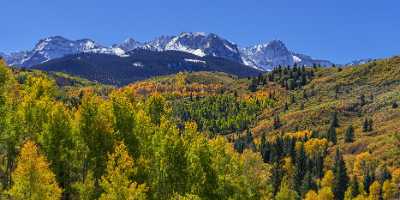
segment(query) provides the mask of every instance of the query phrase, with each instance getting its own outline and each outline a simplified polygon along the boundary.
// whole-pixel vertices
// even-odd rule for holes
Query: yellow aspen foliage
[[[334,195],[331,188],[329,187],[324,187],[319,191],[318,196],[318,200],[334,200]]]
[[[294,167],[291,157],[287,157],[283,159],[284,163],[283,167],[286,172],[286,173],[288,177],[292,177],[294,172]]]
[[[318,195],[314,190],[310,190],[310,192],[309,190],[305,196],[304,200],[318,200]]]
[[[351,200],[369,200],[369,198],[364,195],[361,194],[356,197]]]
[[[391,180],[386,180],[383,184],[382,190],[382,194],[383,200],[390,200],[395,199],[396,195],[400,194],[399,193],[397,186],[390,181]]]
[[[99,200],[118,200],[122,199],[127,200],[142,200],[146,199],[146,193],[147,189],[144,184],[138,184],[128,179],[134,174],[135,170],[133,160],[129,155],[127,150],[124,144],[122,142],[116,146],[114,153],[110,155],[107,164],[106,174],[101,178],[101,182],[100,184],[104,191]]]
[[[332,188],[332,187],[334,183],[334,175],[332,171],[331,170],[327,170],[329,171],[325,172],[323,179],[321,181],[321,186],[323,187],[327,187]]]
[[[400,168],[396,168],[398,169],[393,170],[392,175],[392,179],[393,183],[399,186],[400,186]]]
[[[297,139],[304,139],[305,137],[310,138],[312,134],[312,132],[308,130],[302,130],[304,131],[299,131],[292,133],[290,133],[286,134]]]
[[[352,187],[348,187],[346,191],[344,196],[344,200],[352,200],[353,198],[353,191]]]
[[[54,174],[50,169],[45,157],[39,154],[37,147],[33,142],[28,141],[22,146],[20,154],[17,160],[17,166],[15,170],[12,174],[13,182],[12,188],[7,193],[15,200],[56,200],[61,198],[62,190],[58,185]]]
[[[370,192],[369,196],[369,200],[380,200],[381,189],[381,185],[378,181],[374,181],[369,188],[369,192]]]
[[[186,75],[182,72],[180,72],[176,74],[175,77],[175,82],[176,82],[175,86],[176,86],[178,91],[183,92],[184,92],[186,83]]]
[[[307,156],[314,157],[318,155],[324,155],[328,146],[328,142],[325,138],[323,139],[313,138],[309,140],[304,144],[304,146]]]
[[[377,166],[377,162],[375,158],[368,152],[363,152],[365,153],[361,153],[356,156],[353,169],[353,173],[361,180],[365,175],[371,172],[374,172]]]

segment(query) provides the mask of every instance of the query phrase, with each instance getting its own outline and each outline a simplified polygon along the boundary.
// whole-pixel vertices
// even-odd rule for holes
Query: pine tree
[[[331,125],[328,130],[327,135],[327,137],[328,141],[333,142],[331,143],[335,144],[337,143],[337,139],[336,128],[332,125]]]
[[[393,101],[392,106],[393,110],[394,109],[398,108],[398,103],[395,101]]]
[[[304,148],[304,144],[302,143],[299,151],[297,152],[296,157],[295,164],[294,183],[295,188],[297,192],[300,192],[301,187],[306,171],[307,171],[306,166],[307,159],[306,154]]]
[[[365,119],[363,123],[363,127],[362,128],[363,132],[369,132],[373,130],[373,121],[370,117],[370,119],[366,118]]]
[[[354,142],[354,137],[355,137],[354,133],[354,129],[352,125],[348,125],[350,126],[346,129],[345,136],[345,141],[346,143],[350,143]]]
[[[350,185],[351,191],[351,196],[353,197],[357,197],[360,193],[360,186],[356,177],[353,177]]]
[[[372,131],[373,129],[373,120],[371,117],[368,121],[368,126],[369,124],[368,129],[368,131]]]
[[[362,128],[363,132],[368,132],[369,128],[369,123],[367,118],[365,118],[363,124]]]
[[[251,92],[255,92],[257,89],[257,84],[258,86],[257,80],[258,79],[254,78],[251,80],[251,82],[248,88]]]
[[[50,169],[45,157],[39,154],[37,147],[32,141],[28,141],[22,146],[20,154],[17,160],[17,166],[15,170],[12,174],[13,180],[13,186],[8,192],[13,199],[18,200],[57,200],[61,198],[62,190],[57,184],[55,176]]]
[[[307,169],[307,171],[302,182],[301,187],[301,193],[302,195],[306,194],[309,190],[312,190],[317,189],[316,185],[313,180],[312,174],[309,169],[308,171]]]
[[[336,127],[334,128],[340,127],[338,118],[337,113],[338,112],[334,112],[333,114],[332,112],[331,119],[331,126]]]
[[[116,146],[113,154],[109,155],[109,160],[108,158],[107,165],[106,174],[101,178],[101,182],[100,184],[104,191],[99,200],[117,199],[138,200],[146,200],[146,192],[147,190],[144,184],[139,184],[135,182],[130,180],[135,171],[133,159],[130,157],[124,144],[121,143]]]
[[[284,109],[284,111],[288,111],[289,107],[288,109],[288,104],[289,103],[285,102]]]
[[[273,126],[274,129],[277,129],[281,127],[281,123],[280,120],[279,115],[276,114],[274,117]]]
[[[338,148],[336,150],[335,158],[335,162],[332,170],[335,176],[334,184],[333,188],[333,192],[335,195],[337,199],[342,200],[344,199],[344,195],[346,191],[348,185],[349,179],[347,175],[347,173],[345,163],[343,159],[343,157]]]

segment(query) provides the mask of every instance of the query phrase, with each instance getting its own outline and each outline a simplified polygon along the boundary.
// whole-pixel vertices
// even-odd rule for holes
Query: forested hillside
[[[294,67],[281,67],[255,78],[242,78],[223,73],[209,72],[180,73],[173,75],[158,77],[117,88],[98,84],[64,74],[10,69],[4,62],[0,63],[0,199],[217,199],[325,200],[342,199],[394,200],[400,198],[400,87],[400,57],[388,59],[346,68]]]

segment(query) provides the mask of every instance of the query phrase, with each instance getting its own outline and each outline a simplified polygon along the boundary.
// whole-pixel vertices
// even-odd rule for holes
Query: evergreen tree
[[[288,79],[287,82],[287,89],[290,90],[296,89],[294,88],[296,87],[294,79]]]
[[[360,186],[358,181],[356,177],[353,177],[353,178],[350,185],[351,191],[351,197],[356,197],[361,193],[360,190]]]
[[[274,129],[277,129],[281,127],[281,124],[280,119],[278,114],[277,113],[274,117],[273,126]]]
[[[307,171],[306,165],[307,159],[306,154],[304,149],[304,145],[305,144],[301,143],[300,150],[297,152],[296,157],[295,164],[294,181],[294,185],[297,192],[300,192],[301,187],[305,174]]]
[[[284,111],[288,111],[289,108],[287,102],[285,102],[284,109]]]
[[[251,80],[251,82],[248,88],[251,92],[255,92],[257,89],[257,84],[258,86],[257,80],[258,79],[254,78]]]
[[[337,199],[342,200],[344,199],[344,195],[346,191],[348,185],[349,179],[347,175],[347,173],[345,163],[343,159],[343,157],[338,148],[336,150],[335,158],[335,162],[332,170],[335,176],[334,184],[333,188],[333,192],[335,195]]]
[[[369,124],[368,129],[368,131],[372,131],[373,129],[373,120],[371,117],[368,121],[368,126]]]
[[[317,188],[316,184],[315,184],[313,179],[312,174],[309,169],[308,171],[307,169],[307,171],[302,182],[301,187],[301,193],[303,197],[308,191],[312,190],[316,190]]]
[[[369,128],[369,123],[367,118],[365,118],[363,122],[362,131],[364,132],[368,132]]]
[[[354,137],[355,137],[354,133],[354,129],[352,125],[349,125],[347,129],[346,128],[345,137],[345,141],[346,143],[350,143],[354,142]]]
[[[328,130],[327,133],[327,137],[328,141],[333,142],[331,143],[335,144],[337,143],[337,139],[336,128],[332,125],[331,125]]]
[[[364,189],[368,194],[369,192],[369,190],[371,185],[374,181],[374,177],[369,173],[365,175],[364,176],[363,183]]]
[[[393,101],[392,106],[393,110],[394,109],[398,108],[398,103],[395,101]]]
[[[337,112],[333,112],[331,116],[331,126],[336,128],[340,126],[339,124],[338,115],[337,117]]]
[[[362,106],[364,106],[366,104],[365,95],[363,94],[361,94],[359,98],[360,104]]]
[[[61,198],[62,190],[57,184],[55,176],[49,168],[49,166],[45,158],[41,155],[40,155],[36,146],[33,142],[27,141],[22,147],[20,154],[17,160],[17,166],[15,170],[12,174],[13,180],[13,186],[8,192],[13,199],[18,200],[57,200]]]
[[[365,118],[365,120],[364,120],[362,128],[363,132],[369,132],[373,130],[373,120],[371,119]]]

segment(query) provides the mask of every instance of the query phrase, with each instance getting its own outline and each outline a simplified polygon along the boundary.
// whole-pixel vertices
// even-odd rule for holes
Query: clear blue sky
[[[246,46],[273,39],[282,39],[290,49],[319,58],[329,59],[335,62],[341,63],[360,58],[371,58],[383,57],[400,54],[400,2],[396,0],[293,0],[121,0],[5,0],[1,2],[0,17],[2,23],[0,33],[0,51],[7,52],[19,50],[31,49],[39,38],[55,35],[61,35],[71,39],[90,38],[102,44],[109,45],[119,42],[128,37],[143,41],[165,34],[175,34],[185,31],[191,31],[214,32],[242,46]]]

